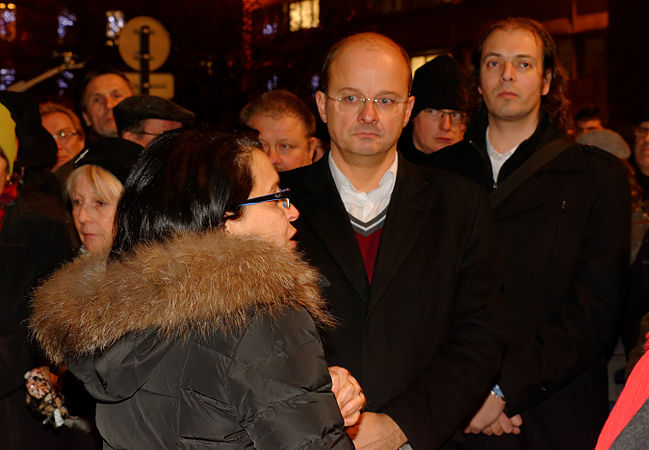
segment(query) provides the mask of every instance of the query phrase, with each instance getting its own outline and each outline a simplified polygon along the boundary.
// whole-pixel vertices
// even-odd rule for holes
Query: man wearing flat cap
[[[415,97],[415,101],[410,121],[405,129],[399,142],[399,150],[410,162],[419,163],[425,156],[462,140],[466,127],[465,122],[465,115],[462,110],[460,89],[461,79],[460,66],[450,55],[440,55],[420,67],[415,73],[411,93]]]
[[[113,112],[117,127],[118,135],[122,138],[145,147],[157,136],[167,131],[183,127],[194,120],[195,116],[192,112],[170,101],[160,97],[149,95],[136,95],[123,100],[114,108]]]

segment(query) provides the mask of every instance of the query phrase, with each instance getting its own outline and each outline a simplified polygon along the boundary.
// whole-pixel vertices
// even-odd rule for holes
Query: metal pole
[[[150,29],[148,25],[143,25],[140,29],[140,71],[140,93],[143,95],[148,95],[150,88],[150,76],[149,63],[151,58],[150,51]]]

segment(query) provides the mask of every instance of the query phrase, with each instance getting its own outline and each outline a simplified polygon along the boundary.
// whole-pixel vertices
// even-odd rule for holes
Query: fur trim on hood
[[[183,234],[164,243],[138,246],[133,254],[119,261],[106,263],[107,254],[85,255],[61,269],[35,291],[29,328],[53,364],[61,364],[68,356],[73,358],[104,350],[127,333],[155,328],[163,338],[172,339],[194,330],[204,334],[216,329],[226,331],[245,325],[248,313],[263,310],[272,313],[283,307],[297,308],[305,307],[317,323],[329,325],[333,322],[325,311],[317,283],[320,275],[294,252],[256,239],[227,236],[220,230],[201,234]]]

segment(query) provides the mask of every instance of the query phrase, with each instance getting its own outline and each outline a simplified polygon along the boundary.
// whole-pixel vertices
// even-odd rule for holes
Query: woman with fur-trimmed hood
[[[343,421],[331,388],[322,346],[314,322],[327,327],[331,322],[317,288],[318,274],[293,252],[295,230],[290,223],[299,216],[286,191],[279,190],[279,178],[256,141],[200,128],[167,132],[147,147],[127,181],[116,214],[116,236],[110,253],[85,255],[62,269],[37,290],[32,306],[31,330],[51,361],[67,365],[98,401],[96,422],[107,448],[147,449],[152,448],[354,448],[344,430]]]

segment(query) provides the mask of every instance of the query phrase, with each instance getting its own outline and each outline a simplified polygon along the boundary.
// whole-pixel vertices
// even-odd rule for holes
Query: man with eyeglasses
[[[462,142],[430,155],[435,167],[450,169],[477,182],[489,191],[498,231],[497,242],[505,264],[502,325],[508,346],[497,383],[484,395],[483,404],[466,428],[467,449],[566,450],[593,449],[608,412],[607,355],[617,334],[629,258],[630,196],[626,170],[615,156],[600,149],[578,145],[565,135],[568,102],[564,93],[567,80],[552,37],[542,25],[530,18],[512,18],[488,24],[471,54],[471,93],[476,108]]]
[[[439,55],[419,68],[415,72],[411,93],[415,99],[410,121],[406,127],[399,141],[399,149],[406,159],[417,164],[422,162],[425,156],[462,140],[466,128],[460,90],[461,78],[460,68],[456,61],[449,55]]]
[[[636,178],[643,190],[643,199],[649,199],[649,107],[643,111],[643,113],[637,118],[634,130],[635,137],[634,146],[634,159],[636,170]]]
[[[329,365],[346,367],[362,386],[368,405],[356,426],[347,430],[357,448],[439,448],[448,442],[489,390],[499,367],[502,353],[501,341],[491,324],[493,309],[498,302],[500,279],[494,254],[493,224],[486,195],[480,188],[452,174],[412,165],[397,154],[397,141],[410,116],[414,100],[409,94],[411,78],[409,58],[405,51],[386,36],[366,32],[343,39],[329,50],[322,71],[322,90],[315,94],[319,113],[331,135],[331,150],[328,156],[310,166],[281,174],[282,186],[291,189],[291,199],[302,213],[296,222],[298,247],[321,272],[324,296],[338,325],[322,334]]]

